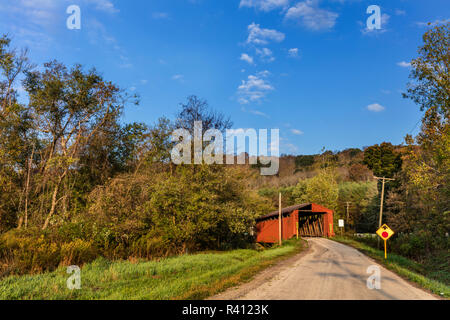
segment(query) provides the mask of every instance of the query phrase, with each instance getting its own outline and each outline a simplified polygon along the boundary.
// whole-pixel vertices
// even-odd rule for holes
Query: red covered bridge
[[[333,225],[333,211],[329,209],[313,203],[308,203],[288,207],[281,210],[282,222],[281,232],[283,241],[294,237],[298,234],[299,236],[320,237],[330,237],[334,236]],[[279,241],[279,211],[274,211],[257,219],[256,232],[257,230],[257,242],[274,243]]]

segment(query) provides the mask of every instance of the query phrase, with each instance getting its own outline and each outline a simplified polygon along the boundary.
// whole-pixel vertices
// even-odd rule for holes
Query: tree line
[[[368,232],[375,232],[379,202],[377,184],[367,181],[368,173],[397,179],[387,187],[385,221],[397,232],[395,249],[408,256],[418,257],[448,250],[450,200],[449,55],[449,23],[429,29],[424,35],[418,58],[412,61],[411,79],[405,97],[413,100],[424,112],[421,130],[417,137],[407,136],[403,147],[394,147],[389,142],[365,148],[361,161],[350,163],[348,179],[342,179],[336,164],[337,154],[325,151],[319,157],[301,156],[295,159],[295,170],[300,172],[310,167],[314,167],[314,176],[280,188],[270,185],[274,178],[263,178],[250,166],[194,165],[173,165],[170,160],[171,132],[180,128],[192,131],[194,121],[203,121],[203,130],[214,128],[222,131],[232,127],[231,120],[210,108],[207,102],[195,96],[188,97],[173,120],[164,117],[151,125],[140,123],[122,123],[121,116],[127,106],[139,104],[139,97],[106,80],[96,69],[85,70],[80,64],[69,67],[57,61],[51,61],[38,68],[30,62],[26,51],[12,50],[10,38],[3,36],[0,42],[0,275],[51,270],[62,264],[80,264],[102,256],[113,259],[124,259],[131,257],[151,258],[208,249],[223,249],[251,246],[254,240],[253,230],[255,218],[274,209],[274,192],[283,191],[284,204],[315,202],[335,210],[337,218],[346,216],[343,203],[353,202],[350,213],[351,227]],[[350,148],[347,152],[350,159],[361,155],[361,150]],[[251,184],[262,179],[269,184],[264,188],[256,188]]]
[[[222,249],[251,245],[252,227],[255,217],[268,209],[267,203],[254,192],[248,192],[244,180],[249,173],[236,168],[220,166],[175,166],[170,162],[171,132],[179,127],[191,131],[194,121],[202,121],[204,131],[213,128],[222,131],[231,127],[231,121],[221,114],[212,110],[207,102],[193,95],[184,102],[174,120],[162,117],[153,126],[142,123],[124,123],[120,120],[126,106],[139,103],[139,96],[131,94],[106,79],[95,69],[86,70],[80,65],[69,67],[57,61],[51,61],[38,68],[30,62],[25,51],[12,50],[10,38],[3,36],[0,43],[0,274],[48,270],[63,264],[75,264],[89,261],[100,255],[110,258],[127,258],[131,256],[149,258],[205,249]]]

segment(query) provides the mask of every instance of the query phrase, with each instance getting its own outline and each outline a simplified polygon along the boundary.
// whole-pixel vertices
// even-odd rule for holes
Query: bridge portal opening
[[[298,236],[302,237],[330,237],[334,236],[333,223],[333,212],[332,210],[313,203],[308,203],[293,206],[282,209],[281,213],[282,239],[285,240]],[[256,231],[257,237],[256,242],[273,243],[278,242],[279,238],[279,211],[274,211],[257,219]]]

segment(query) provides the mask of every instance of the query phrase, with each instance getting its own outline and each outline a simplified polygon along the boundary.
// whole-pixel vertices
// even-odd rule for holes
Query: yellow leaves
[[[426,186],[427,188],[433,184],[433,181],[430,168],[426,163],[422,162],[415,167],[414,170],[409,172],[409,174],[410,182],[416,187],[420,188]]]
[[[76,239],[74,241],[62,244],[60,249],[61,261],[60,265],[70,265],[74,263],[79,263],[79,262],[89,258],[89,256],[93,257],[93,241],[85,241],[81,239]]]
[[[48,161],[47,167],[50,168],[63,168],[68,167],[75,163],[79,161],[79,159],[77,158],[72,157],[68,156],[55,156]]]
[[[305,181],[300,181],[295,188],[294,193],[297,197],[296,202],[311,202],[319,204],[327,207],[334,210],[337,206],[338,197],[339,193],[338,185],[336,181],[336,173],[331,169],[322,169],[316,176],[312,178]]]
[[[79,264],[91,261],[96,257],[95,247],[92,240],[88,241],[77,239],[67,242],[60,242],[58,243],[47,238],[43,235],[37,236],[27,235],[29,236],[20,235],[14,232],[4,233],[0,239],[1,247],[5,254],[10,254],[10,267],[16,271],[21,273],[26,272],[41,272],[47,270],[52,270],[61,265],[66,265]]]

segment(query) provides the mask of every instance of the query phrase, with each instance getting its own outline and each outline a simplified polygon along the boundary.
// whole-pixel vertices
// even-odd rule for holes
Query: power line
[[[415,130],[417,126],[422,120],[423,119],[419,119],[412,129],[409,131],[409,135],[410,134]]]

